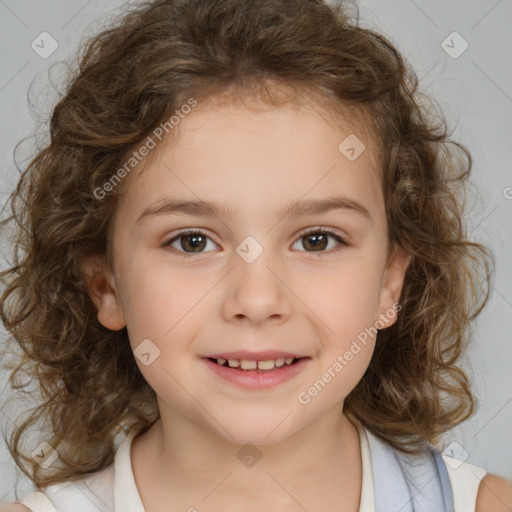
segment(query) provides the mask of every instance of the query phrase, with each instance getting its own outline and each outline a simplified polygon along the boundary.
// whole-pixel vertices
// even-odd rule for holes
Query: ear
[[[98,321],[105,327],[112,330],[119,330],[126,326],[126,323],[113,273],[107,267],[105,258],[98,256],[91,256],[82,261],[80,268],[83,282],[91,299],[95,305],[98,311]]]
[[[406,271],[411,260],[412,256],[404,251],[401,247],[395,245],[388,261],[383,277],[379,294],[379,318],[376,323],[383,326],[379,330],[389,327],[396,322],[397,314],[401,307],[398,303],[405,278]]]

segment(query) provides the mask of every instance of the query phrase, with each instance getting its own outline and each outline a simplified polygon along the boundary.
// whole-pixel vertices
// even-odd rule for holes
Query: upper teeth
[[[291,364],[294,358],[290,357],[288,358],[283,358],[272,360],[258,361],[252,360],[248,360],[228,359],[228,365],[233,368],[240,367],[245,370],[255,369],[257,368],[261,370],[272,370],[275,366],[280,367],[287,363],[287,365]],[[223,365],[226,361],[226,359],[217,359],[217,364]]]

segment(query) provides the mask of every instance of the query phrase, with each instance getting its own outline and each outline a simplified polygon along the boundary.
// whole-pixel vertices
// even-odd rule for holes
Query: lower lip
[[[305,357],[298,360],[295,364],[276,367],[270,371],[260,371],[254,370],[248,371],[235,368],[225,367],[213,362],[207,358],[202,358],[210,369],[223,379],[246,389],[261,389],[273,387],[285,381],[289,380],[302,371],[310,359],[309,357]]]

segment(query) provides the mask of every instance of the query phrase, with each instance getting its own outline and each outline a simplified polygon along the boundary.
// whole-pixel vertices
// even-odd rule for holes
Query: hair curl
[[[465,199],[461,196],[472,165],[467,149],[449,138],[443,115],[421,105],[417,77],[390,42],[380,34],[360,26],[356,16],[317,0],[157,0],[130,6],[111,27],[87,41],[80,50],[78,69],[69,75],[66,92],[53,109],[49,130],[51,139],[28,164],[10,197],[11,215],[1,223],[2,227],[13,221],[14,264],[0,274],[4,288],[0,310],[2,320],[19,352],[9,380],[14,389],[25,390],[30,382],[18,384],[15,378],[20,371],[37,383],[42,402],[15,429],[7,445],[17,465],[39,487],[66,480],[72,480],[104,468],[113,462],[116,434],[134,428],[145,431],[159,418],[155,394],[139,371],[131,350],[126,329],[111,331],[102,326],[82,280],[79,263],[92,254],[110,259],[110,229],[124,182],[100,201],[94,193],[144,140],[190,97],[201,100],[223,96],[231,101],[248,97],[249,92],[270,106],[304,96],[306,90],[332,113],[355,110],[377,140],[390,241],[412,255],[401,296],[402,309],[395,324],[379,333],[375,352],[367,372],[345,401],[345,411],[395,448],[413,453],[427,441],[435,444],[444,432],[468,418],[474,412],[475,400],[460,362],[470,338],[470,323],[488,302],[494,257],[488,248],[467,238],[463,218]],[[41,417],[52,430],[51,446],[59,450],[60,459],[47,471],[20,450],[21,435]],[[273,84],[290,93],[281,98]]]

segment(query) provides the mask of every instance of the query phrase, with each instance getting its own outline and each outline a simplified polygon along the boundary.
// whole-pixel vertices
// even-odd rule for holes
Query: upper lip
[[[253,352],[244,350],[214,354],[204,357],[216,359],[221,359],[252,360],[259,361],[272,360],[284,358],[301,358],[306,356],[299,355],[296,353],[272,350],[269,350],[257,352]]]

